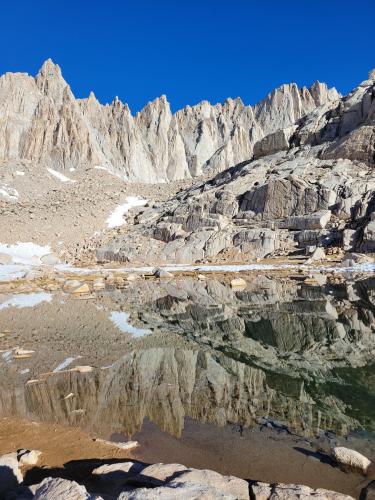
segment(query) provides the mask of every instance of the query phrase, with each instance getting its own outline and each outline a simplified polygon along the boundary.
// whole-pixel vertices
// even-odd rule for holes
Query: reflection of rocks
[[[262,277],[249,282],[246,288],[239,290],[213,279],[199,280],[190,278],[161,281],[138,281],[121,290],[113,290],[111,297],[117,308],[126,308],[134,322],[144,328],[153,328],[156,333],[143,338],[140,344],[130,344],[127,352],[107,369],[97,369],[89,373],[67,372],[44,377],[40,381],[28,383],[25,389],[9,389],[10,377],[0,395],[1,413],[88,427],[103,434],[126,430],[130,435],[141,428],[143,420],[147,418],[169,433],[180,436],[186,417],[221,425],[232,422],[247,426],[264,422],[263,417],[288,423],[290,427],[307,434],[332,428],[345,434],[349,427],[356,427],[366,419],[366,426],[372,428],[375,416],[367,401],[372,401],[372,366],[365,366],[373,360],[374,340],[374,281],[370,279],[346,285],[307,286],[295,281]],[[351,387],[361,394],[352,409]],[[15,379],[11,386],[18,386]],[[108,296],[105,303],[110,304]]]
[[[257,423],[260,417],[269,415],[278,420],[288,421],[290,426],[301,432],[317,432],[321,428],[334,428],[343,430],[355,421],[343,413],[344,405],[327,394],[321,394],[321,401],[315,402],[309,397],[300,381],[280,376],[276,379],[265,372],[219,354],[214,356],[201,350],[185,350],[169,348],[150,349],[129,353],[108,369],[85,375],[74,373],[58,374],[26,385],[24,395],[19,390],[17,400],[14,393],[3,392],[0,398],[3,407],[1,413],[6,413],[10,400],[14,400],[13,412],[19,415],[62,424],[89,426],[92,430],[103,433],[123,431],[132,434],[140,429],[144,418],[152,420],[163,430],[175,435],[180,435],[184,425],[184,418],[188,416],[200,421],[222,425],[233,422],[249,427]],[[69,393],[75,394],[71,399],[64,398]]]

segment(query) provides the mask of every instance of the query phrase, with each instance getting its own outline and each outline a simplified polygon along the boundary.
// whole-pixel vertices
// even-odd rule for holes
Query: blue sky
[[[116,94],[124,102],[128,102],[133,112],[138,111],[149,101],[162,94],[166,94],[174,110],[207,99],[214,103],[223,101],[227,97],[241,97],[246,104],[254,104],[279,84],[295,81],[300,85],[309,85],[316,79],[337,87],[342,93],[346,93],[360,81],[365,79],[369,70],[375,66],[375,0],[286,0],[282,1],[208,0],[117,0],[96,1],[82,0],[14,0],[10,2],[2,2],[0,38],[1,47],[0,74],[9,71],[22,71],[35,74],[44,60],[50,57],[62,67],[63,74],[77,97],[86,97],[92,89],[101,102],[110,102]]]

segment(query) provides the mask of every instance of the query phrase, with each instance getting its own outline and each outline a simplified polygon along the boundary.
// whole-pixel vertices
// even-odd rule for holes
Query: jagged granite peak
[[[49,58],[43,65],[35,78],[21,73],[8,73],[0,77],[0,160],[25,159],[40,165],[63,169],[103,165],[117,175],[131,181],[156,183],[192,177],[200,174],[208,168],[219,171],[251,157],[255,143],[271,132],[289,126],[319,105],[334,101],[338,95],[335,89],[329,89],[323,84],[316,83],[309,89],[298,89],[296,84],[284,85],[274,91],[263,101],[255,106],[245,106],[240,98],[228,99],[222,104],[211,105],[207,100],[193,106],[188,106],[173,115],[166,97],[162,96],[147,104],[143,110],[132,116],[128,107],[116,97],[110,105],[101,105],[92,92],[87,99],[76,99],[57,65]]]

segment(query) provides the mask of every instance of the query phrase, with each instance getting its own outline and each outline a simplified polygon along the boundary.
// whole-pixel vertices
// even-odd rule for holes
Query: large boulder
[[[246,211],[251,210],[256,214],[260,214],[263,220],[269,220],[282,219],[287,217],[304,216],[322,210],[326,210],[335,203],[336,195],[334,191],[320,186],[311,186],[306,182],[296,177],[290,176],[291,177],[271,180],[269,182],[244,193],[240,199],[240,211]]]
[[[260,482],[256,482],[251,485],[252,497],[255,500],[307,500],[311,499],[316,500],[354,500],[353,498],[347,495],[324,489],[313,489],[307,486],[295,484],[273,484],[275,485]]]
[[[332,455],[335,461],[340,464],[362,472],[364,474],[366,474],[371,464],[371,462],[368,458],[356,451],[345,447],[335,447],[332,451]]]
[[[204,485],[208,485],[228,494],[232,495],[239,500],[249,500],[249,484],[245,480],[232,476],[224,476],[214,471],[208,470],[189,469],[182,472],[169,482],[168,485],[179,483],[195,483]]]
[[[35,491],[34,500],[60,500],[64,499],[75,500],[88,500],[90,497],[85,487],[75,482],[60,478],[52,478],[50,477],[43,480],[38,486]]]
[[[118,496],[118,500],[154,500],[158,499],[163,500],[232,500],[237,500],[237,497],[224,491],[219,490],[215,487],[203,484],[189,483],[176,483],[156,488],[145,488],[135,489],[131,491],[125,491]]]

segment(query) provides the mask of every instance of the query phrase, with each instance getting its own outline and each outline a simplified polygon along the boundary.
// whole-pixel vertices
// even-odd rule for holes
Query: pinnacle
[[[38,76],[50,77],[51,76],[61,76],[61,70],[59,66],[53,62],[51,58],[48,58],[43,64],[40,69],[38,73]]]

